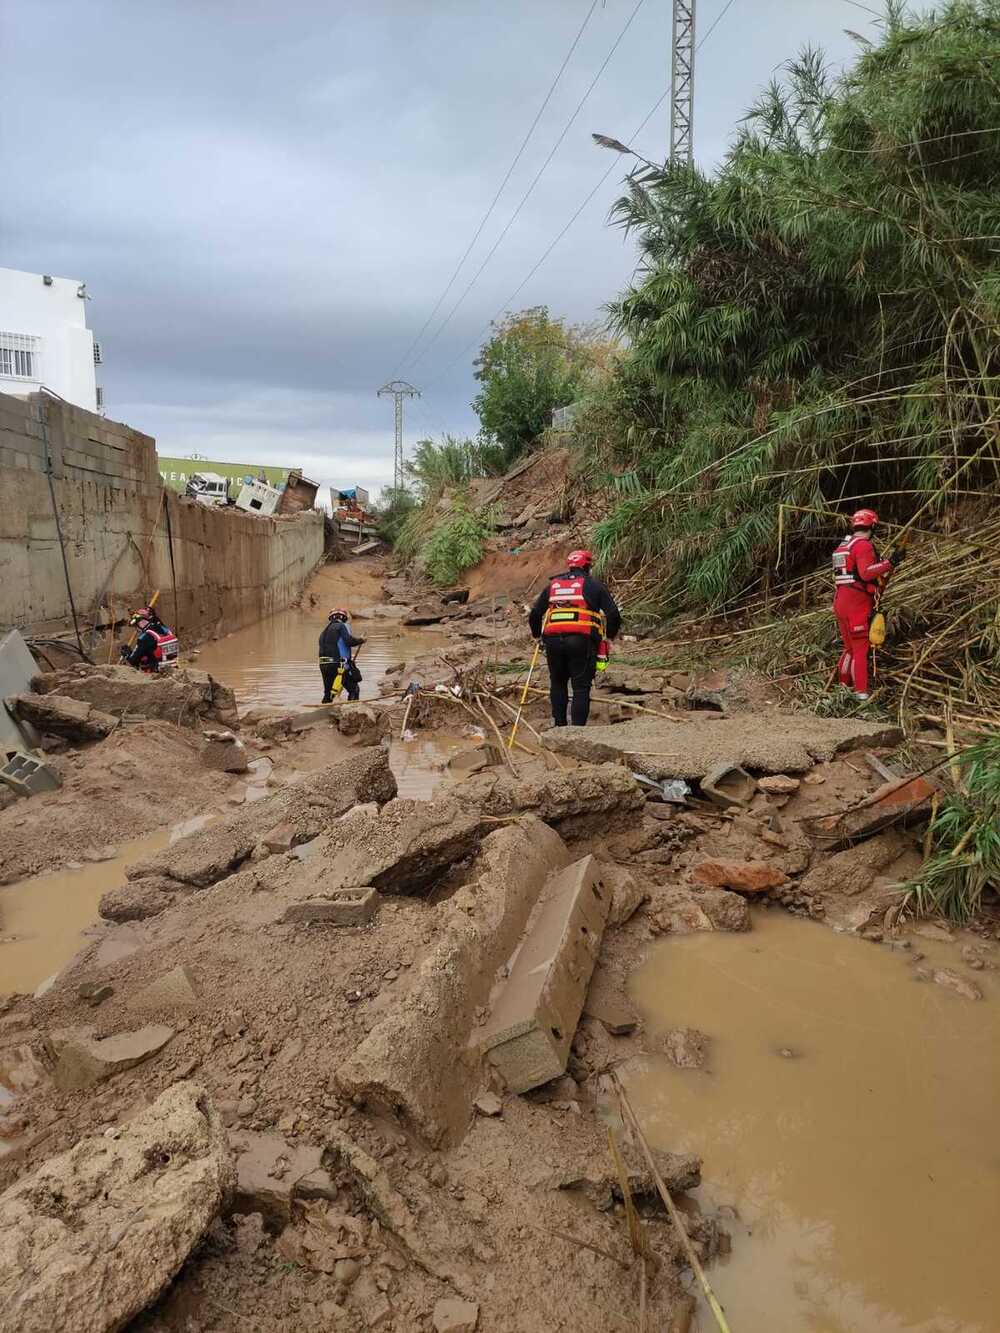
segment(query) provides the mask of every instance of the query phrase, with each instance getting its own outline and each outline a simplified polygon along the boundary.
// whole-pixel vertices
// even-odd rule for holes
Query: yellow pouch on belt
[[[869,644],[874,647],[881,647],[884,643],[886,639],[886,620],[884,614],[880,612],[876,612],[870,623],[869,630]]]

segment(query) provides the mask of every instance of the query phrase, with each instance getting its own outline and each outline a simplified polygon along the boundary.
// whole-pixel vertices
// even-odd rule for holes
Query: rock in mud
[[[741,861],[717,858],[703,861],[692,870],[692,879],[699,884],[753,894],[761,893],[787,883],[788,876],[771,863],[760,861]]]
[[[877,836],[818,861],[802,879],[800,889],[807,896],[839,893],[854,896],[868,889],[878,874],[903,854],[908,845],[902,834],[894,830],[887,830]]]
[[[661,1043],[664,1054],[678,1068],[702,1070],[706,1067],[709,1056],[710,1039],[706,1034],[695,1028],[679,1028],[670,1030],[662,1035]]]
[[[791,795],[798,791],[801,784],[799,779],[786,775],[778,774],[761,777],[757,781],[757,788],[766,794],[777,795]]]
[[[566,1170],[552,1181],[553,1188],[579,1190],[601,1211],[608,1211],[621,1196],[621,1188],[617,1173],[602,1161],[595,1160]],[[697,1155],[653,1149],[653,1159],[671,1196],[697,1189],[701,1182],[701,1160]],[[646,1199],[659,1198],[656,1185],[644,1160],[640,1164],[635,1150],[627,1146],[623,1150],[631,1193]]]
[[[79,743],[103,739],[118,726],[118,717],[98,709],[91,704],[65,695],[24,693],[7,698],[6,705],[15,717],[36,727],[39,731]]]
[[[237,1156],[237,1178],[232,1207],[237,1214],[259,1213],[269,1231],[280,1232],[291,1219],[293,1201],[300,1198],[333,1198],[336,1192],[328,1173],[322,1166],[323,1149],[307,1145],[291,1145],[279,1134],[232,1131],[228,1138]]]
[[[435,1304],[432,1321],[435,1333],[473,1333],[477,1327],[479,1315],[479,1305],[473,1302],[454,1299],[442,1299]]]
[[[150,1107],[111,1134],[84,1139],[67,1152],[51,1158],[0,1196],[0,1326],[23,1333],[51,1333],[59,1329],[80,1333],[110,1333],[121,1329],[165,1289],[214,1219],[235,1179],[223,1128],[203,1089],[191,1083],[178,1083],[162,1094]]]
[[[159,977],[141,990],[128,1001],[127,1007],[132,1010],[194,1012],[201,1007],[202,1001],[195,978],[188,968],[182,965],[176,967]]]
[[[671,933],[682,934],[704,930],[746,931],[751,929],[751,921],[747,901],[737,894],[718,889],[704,889],[696,892],[677,886],[669,886],[656,891],[649,910],[649,927],[654,935]]]
[[[161,1025],[153,1025],[101,1039],[94,1038],[94,1027],[53,1030],[45,1040],[46,1057],[52,1068],[52,1077],[57,1088],[64,1091],[88,1087],[141,1063],[158,1053],[173,1037],[174,1029]]]
[[[197,727],[208,721],[216,721],[228,727],[239,723],[233,690],[221,685],[205,672],[181,668],[155,675],[139,672],[127,665],[116,664],[103,666],[78,665],[53,673],[45,673],[35,677],[31,685],[38,693],[66,695],[117,716],[124,710],[128,717],[167,721],[175,725]]]
[[[983,993],[977,984],[951,969],[935,969],[932,974],[932,979],[934,983],[951,990],[957,994],[969,1000],[979,1000],[983,999]]]
[[[623,867],[602,863],[601,868],[602,876],[611,889],[612,898],[607,920],[607,927],[620,926],[630,919],[641,906],[649,900],[650,894],[646,887],[641,886],[632,872]]]
[[[148,878],[124,884],[102,895],[98,910],[101,917],[120,923],[147,919],[163,912],[175,902],[179,893],[187,887],[162,875],[154,875]]]
[[[243,742],[231,732],[205,731],[199,755],[202,762],[206,767],[217,771],[231,773],[241,773],[247,771],[249,764],[249,755]]]

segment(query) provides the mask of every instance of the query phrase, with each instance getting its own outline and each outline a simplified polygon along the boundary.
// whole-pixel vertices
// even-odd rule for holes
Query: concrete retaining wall
[[[323,518],[317,511],[286,518],[260,518],[229,509],[213,509],[166,492],[160,483],[153,438],[55,400],[19,399],[0,394],[0,624],[39,628],[65,623],[70,609],[46,466],[46,440],[74,598],[83,623],[102,620],[101,605],[120,616],[159,589],[164,618],[189,637],[236,629],[278,611],[295,599],[323,554]]]

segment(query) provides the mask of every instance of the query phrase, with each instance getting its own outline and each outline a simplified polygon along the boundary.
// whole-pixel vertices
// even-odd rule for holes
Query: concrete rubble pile
[[[36,675],[31,685],[36,694],[64,696],[86,704],[117,719],[123,715],[129,719],[161,720],[181,726],[197,727],[213,721],[231,727],[238,724],[235,696],[229,688],[216,681],[207,673],[182,667],[154,675],[138,671],[125,664],[95,666],[81,665]]]

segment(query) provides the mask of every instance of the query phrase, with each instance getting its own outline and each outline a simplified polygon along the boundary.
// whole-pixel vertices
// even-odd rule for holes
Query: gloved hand
[[[893,552],[889,558],[891,560],[894,570],[902,563],[906,556],[906,549],[902,547]]]
[[[366,639],[364,637],[355,639],[355,647],[361,647],[366,643]]]

